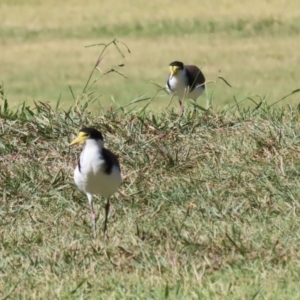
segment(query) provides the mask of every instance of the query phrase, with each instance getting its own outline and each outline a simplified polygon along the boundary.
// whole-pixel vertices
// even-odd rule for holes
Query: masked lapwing
[[[166,88],[169,93],[177,95],[179,99],[180,105],[184,99],[188,98],[196,101],[199,96],[205,91],[205,78],[202,72],[197,66],[193,65],[185,65],[179,61],[175,61],[170,63],[169,67],[170,73],[167,80]]]
[[[93,203],[93,195],[99,195],[106,198],[104,228],[104,233],[106,232],[107,228],[108,215],[110,206],[110,198],[118,189],[122,181],[120,165],[116,155],[104,147],[103,136],[97,129],[91,128],[82,128],[79,132],[78,136],[71,142],[70,146],[77,144],[82,144],[84,145],[74,172],[74,180],[79,189],[86,194],[90,206],[92,223],[94,235],[96,237],[96,215]]]

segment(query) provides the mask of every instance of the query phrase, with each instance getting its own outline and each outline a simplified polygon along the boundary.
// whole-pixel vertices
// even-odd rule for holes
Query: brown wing
[[[110,174],[112,171],[113,166],[116,165],[120,171],[120,165],[117,156],[114,154],[109,150],[105,148],[103,148],[102,153],[102,155],[105,161],[105,173]]]
[[[184,66],[187,71],[188,81],[188,85],[189,85],[191,90],[193,90],[196,86],[201,85],[205,88],[204,82],[205,84],[205,78],[203,74],[200,69],[196,66],[192,65],[186,65]]]

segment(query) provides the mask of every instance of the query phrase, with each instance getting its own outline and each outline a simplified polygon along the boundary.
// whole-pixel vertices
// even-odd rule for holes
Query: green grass
[[[186,104],[186,109],[181,119],[173,109],[154,113],[146,107],[132,110],[128,107],[95,114],[90,112],[89,102],[82,101],[66,110],[54,109],[44,103],[36,103],[35,108],[23,105],[17,109],[10,109],[4,91],[2,95],[0,115],[0,154],[1,163],[0,186],[0,231],[1,237],[0,260],[0,294],[2,299],[78,299],[298,299],[299,292],[299,198],[300,194],[299,181],[299,122],[300,114],[298,106],[270,106],[262,101],[255,110],[236,105],[230,109],[201,111]],[[112,202],[113,207],[109,219],[109,240],[100,235],[93,240],[87,198],[74,187],[72,175],[80,149],[69,149],[68,144],[82,125],[94,126],[103,132],[107,146],[120,156],[124,182]],[[100,234],[104,215],[104,201],[97,200],[97,210],[100,214],[98,229]]]

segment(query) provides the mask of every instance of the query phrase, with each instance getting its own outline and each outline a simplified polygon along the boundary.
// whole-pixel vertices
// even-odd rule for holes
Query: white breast
[[[166,87],[167,91],[171,93],[175,94],[179,96],[179,98],[188,98],[193,99],[195,102],[199,96],[203,93],[204,89],[202,85],[196,86],[193,91],[189,91],[189,89],[186,75],[185,70],[178,72],[178,74],[170,79],[169,77],[168,82],[170,86],[170,89],[167,83]]]
[[[80,156],[80,161],[81,169],[77,166],[74,173],[74,180],[79,189],[86,193],[94,194],[98,194],[102,196],[107,198],[116,192],[122,180],[121,176],[121,172],[117,166],[113,166],[112,171],[110,174],[105,173],[105,162],[97,145],[86,145],[82,152]]]
[[[166,87],[167,89],[170,93],[174,93],[180,96],[183,96],[186,92],[187,94],[187,89],[188,83],[187,83],[185,71],[179,71],[178,74],[177,74],[171,78],[169,77],[168,81],[169,85],[167,83]]]

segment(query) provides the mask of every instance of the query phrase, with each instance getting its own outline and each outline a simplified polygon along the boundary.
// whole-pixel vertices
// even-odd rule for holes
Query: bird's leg
[[[107,229],[108,213],[109,213],[110,205],[109,199],[108,197],[107,202],[105,206],[105,213],[104,228],[104,235]]]
[[[93,231],[94,238],[96,238],[97,234],[96,229],[96,215],[95,213],[93,203],[90,208],[91,208],[91,216]]]
[[[88,199],[90,206],[91,214],[91,218],[92,222],[93,232],[94,238],[96,238],[96,216],[93,203],[93,196],[91,194],[87,194]]]
[[[179,114],[178,112],[179,117],[183,117],[182,116],[184,112],[184,109],[183,102],[180,98],[178,99],[179,103]]]
[[[194,116],[195,116],[197,111],[196,106],[194,106],[193,112],[191,117],[194,118]],[[196,100],[195,103],[196,105]]]

